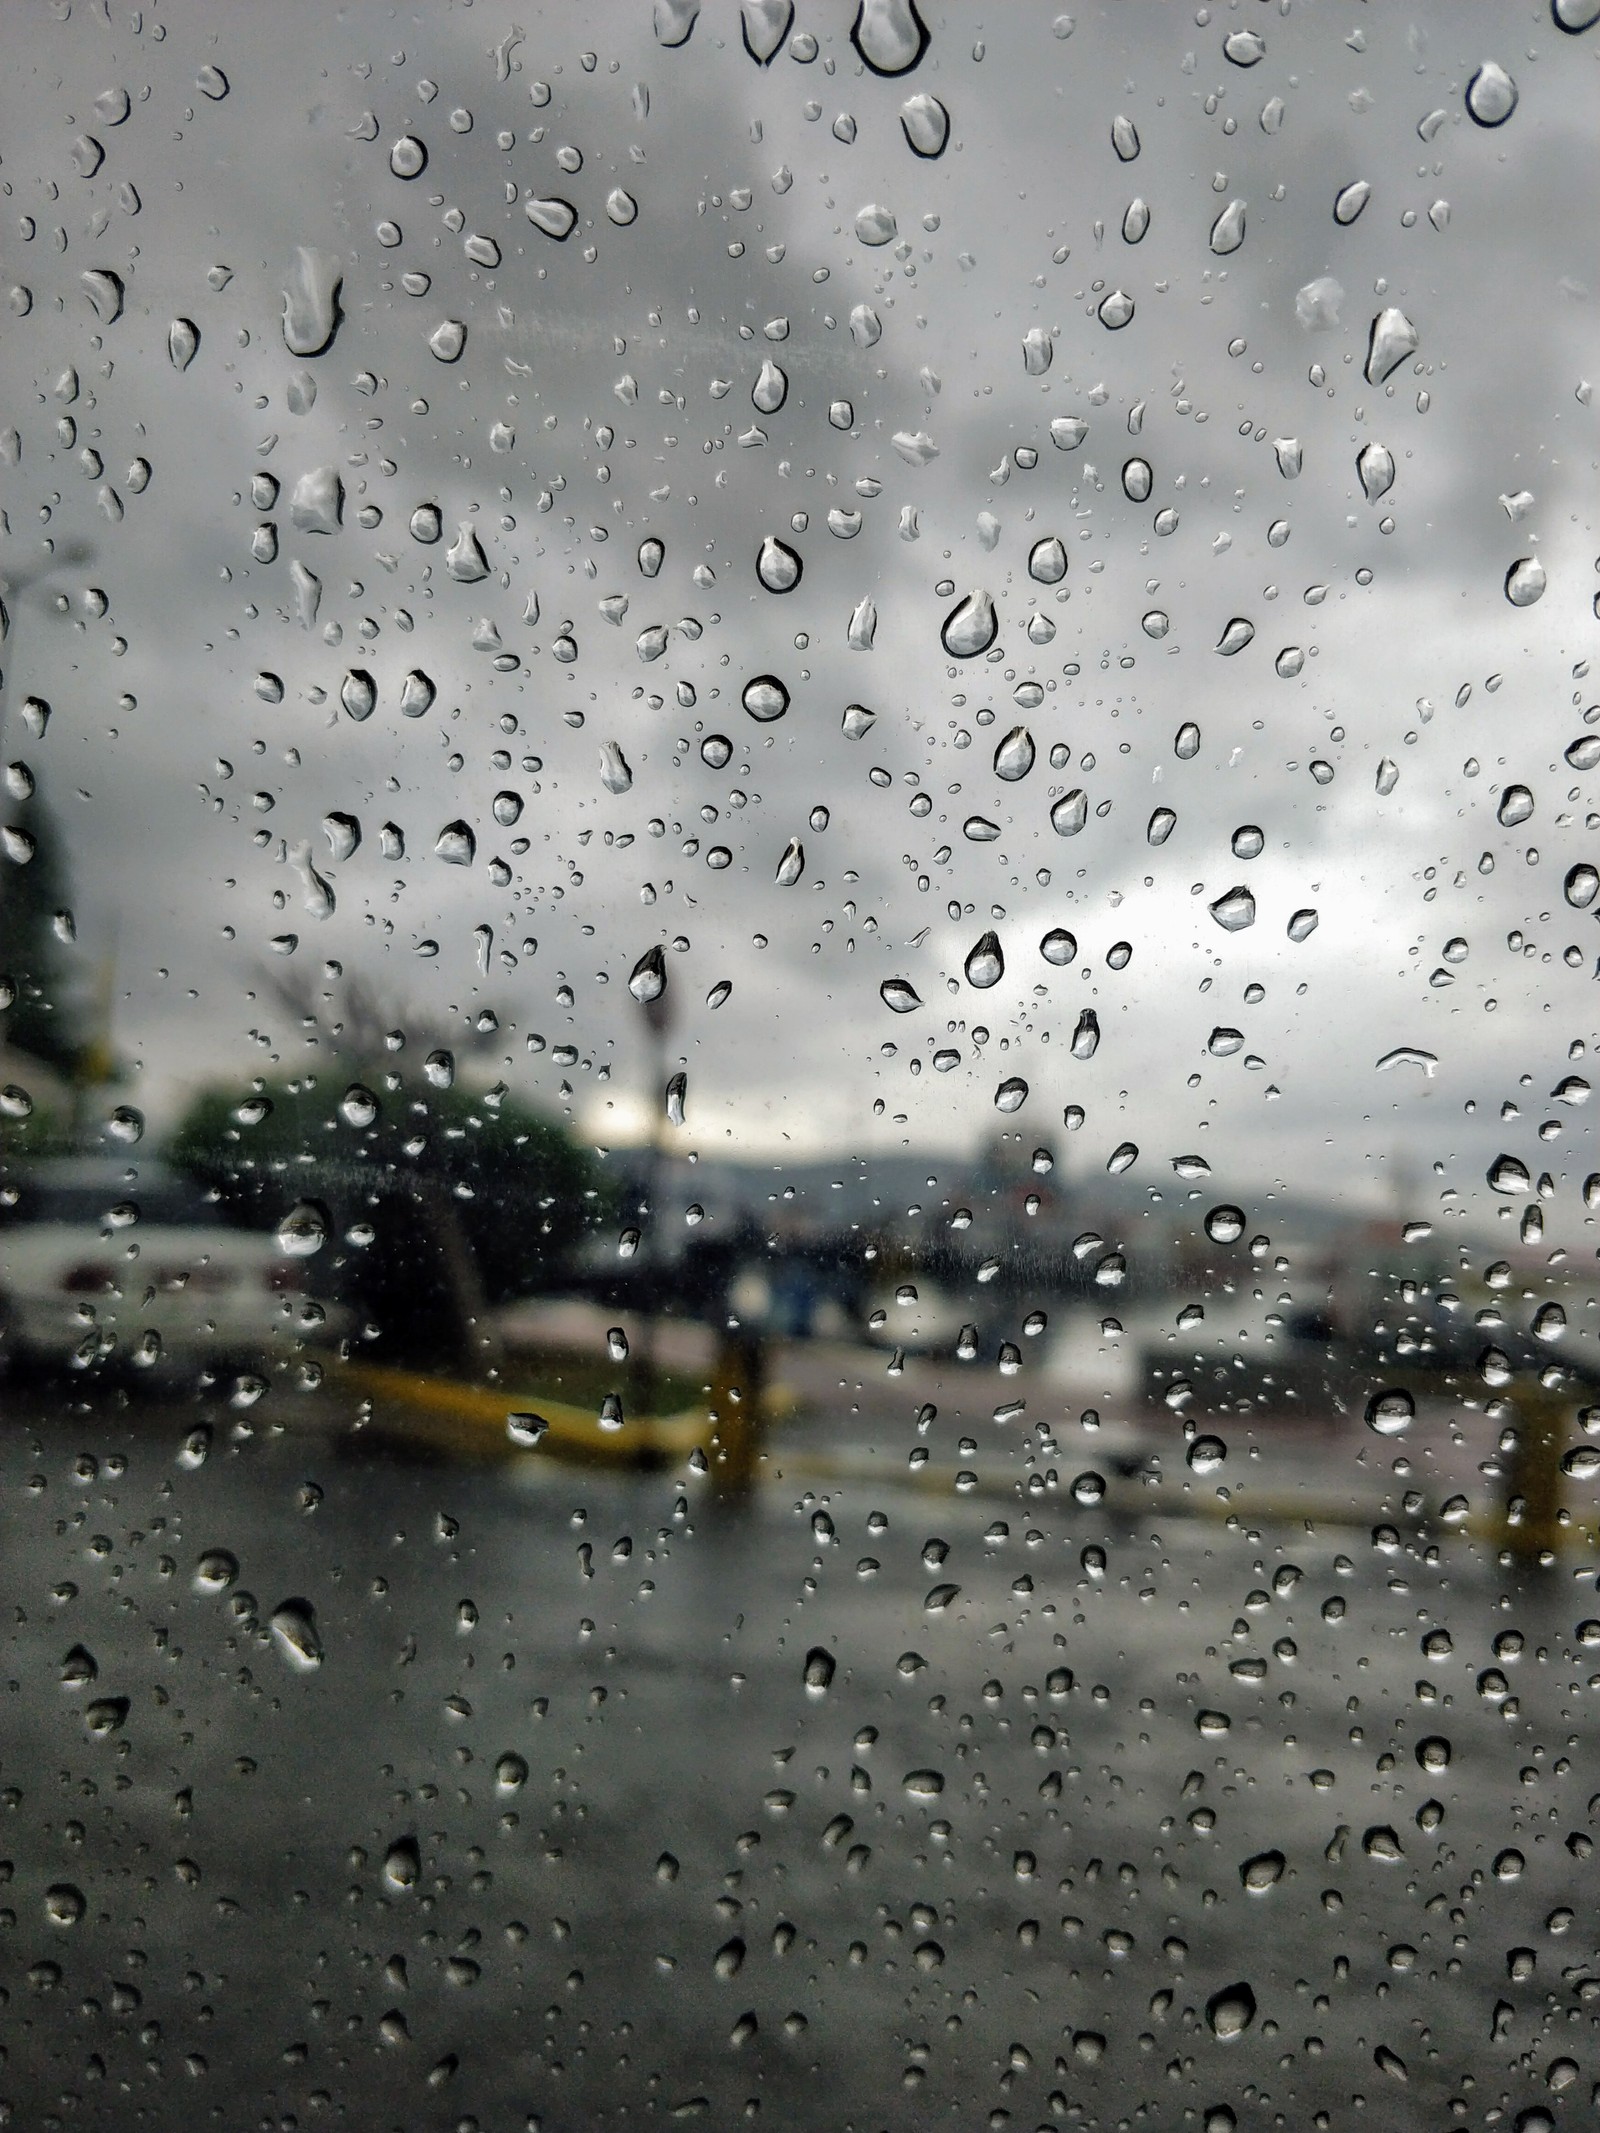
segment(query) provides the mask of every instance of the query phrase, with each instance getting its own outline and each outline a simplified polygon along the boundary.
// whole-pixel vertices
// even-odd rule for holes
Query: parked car
[[[192,1180],[156,1162],[132,1168],[98,1159],[63,1157],[7,1176],[0,1187],[0,1355],[8,1369],[133,1370],[168,1380],[263,1369],[298,1355],[303,1346],[335,1344],[351,1327],[354,1315],[346,1304],[316,1293],[317,1271],[311,1261],[288,1253],[273,1232],[240,1226]]]

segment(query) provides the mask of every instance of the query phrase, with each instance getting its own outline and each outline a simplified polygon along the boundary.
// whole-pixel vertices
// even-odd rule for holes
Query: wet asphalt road
[[[748,1507],[717,1506],[681,1474],[604,1474],[538,1463],[468,1469],[398,1459],[329,1410],[321,1432],[231,1434],[240,1417],[160,1404],[76,1415],[47,1393],[9,1394],[0,1463],[8,1583],[0,1725],[4,2098],[17,2127],[581,2128],[666,2121],[852,2129],[1199,2123],[1225,2104],[1241,2124],[1492,2125],[1537,2106],[1561,2124],[1590,2112],[1600,1985],[1593,1855],[1599,1661],[1576,1627],[1600,1608],[1585,1556],[1522,1578],[1460,1532],[1428,1529],[1378,1548],[1365,1527],[1147,1515],[1006,1495],[1000,1453],[973,1494],[906,1488],[902,1447],[885,1482],[770,1483]],[[830,1685],[806,1687],[811,1650],[832,1658]]]

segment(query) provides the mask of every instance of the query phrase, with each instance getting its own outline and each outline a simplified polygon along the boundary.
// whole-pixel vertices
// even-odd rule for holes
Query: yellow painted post
[[[759,1334],[743,1329],[725,1334],[720,1344],[713,1373],[710,1409],[711,1438],[709,1451],[712,1479],[718,1494],[728,1499],[746,1496],[754,1484],[760,1452],[766,1372],[765,1345]]]
[[[1505,1482],[1504,1545],[1520,1561],[1531,1562],[1558,1545],[1563,1497],[1561,1460],[1569,1423],[1569,1402],[1557,1393],[1536,1385],[1519,1394],[1517,1404],[1516,1442],[1507,1462]]]

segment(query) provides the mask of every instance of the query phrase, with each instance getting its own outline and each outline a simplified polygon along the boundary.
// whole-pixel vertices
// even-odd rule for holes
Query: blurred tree
[[[609,1207],[594,1160],[561,1128],[499,1090],[475,1091],[460,1086],[386,1089],[392,1067],[354,1076],[305,1074],[240,1090],[208,1089],[197,1094],[170,1141],[169,1159],[211,1186],[241,1218],[275,1224],[297,1202],[321,1202],[330,1221],[330,1268],[378,1329],[372,1349],[389,1359],[480,1368],[493,1359],[493,1345],[482,1322],[483,1308],[553,1287]]]
[[[70,968],[59,928],[67,908],[64,861],[53,819],[37,794],[8,809],[7,827],[25,840],[14,848],[29,855],[19,859],[8,856],[0,866],[0,996],[5,1003],[2,1027],[7,1045],[40,1060],[70,1082],[80,1069],[88,1043],[83,1004],[70,990]]]

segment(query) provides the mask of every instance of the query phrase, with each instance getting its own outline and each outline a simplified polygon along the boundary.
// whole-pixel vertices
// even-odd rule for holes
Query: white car
[[[191,1180],[155,1162],[127,1166],[86,1158],[41,1162],[7,1177],[0,1191],[0,1356],[11,1371],[129,1367],[166,1380],[262,1369],[299,1354],[305,1345],[327,1346],[348,1332],[353,1315],[347,1306],[314,1295],[308,1261],[287,1254],[272,1232],[239,1226]]]

